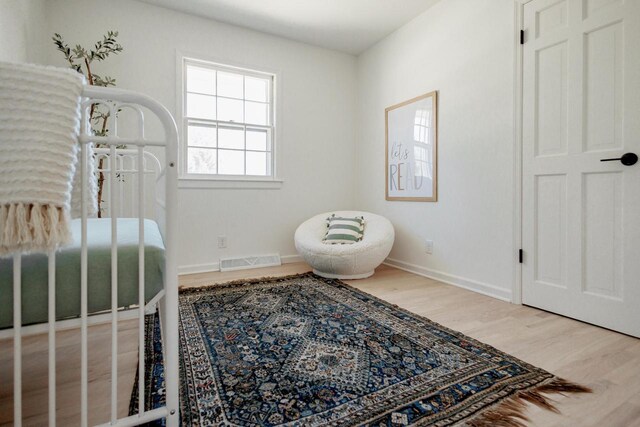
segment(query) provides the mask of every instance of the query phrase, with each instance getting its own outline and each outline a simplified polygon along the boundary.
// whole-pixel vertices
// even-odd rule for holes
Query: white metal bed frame
[[[111,158],[110,148],[94,148],[94,156],[96,165],[103,161],[102,167],[96,166],[96,174],[102,172],[103,176],[108,176],[113,167],[117,173],[117,189],[115,189],[118,200],[117,206],[110,206],[111,194],[110,180],[105,179],[103,193],[102,216],[107,218],[113,215],[119,218],[136,218],[138,214],[137,192],[138,180],[138,166],[137,161],[138,149],[118,148],[115,162]],[[145,179],[145,186],[149,187],[149,181],[157,181],[162,170],[161,163],[155,155],[148,151],[144,151],[144,174],[148,177],[153,177],[154,179]],[[152,193],[156,196],[153,201],[155,207],[164,203],[155,193],[154,187]],[[148,208],[150,199],[142,201]],[[145,187],[145,196],[150,192]]]
[[[88,265],[87,230],[88,183],[87,178],[88,162],[95,161],[89,154],[88,144],[95,143],[108,147],[97,149],[96,156],[107,155],[114,165],[103,171],[109,180],[108,206],[111,219],[111,308],[108,314],[111,324],[111,406],[110,421],[103,425],[132,426],[166,417],[168,426],[177,426],[179,422],[178,399],[178,297],[176,255],[177,159],[177,129],[173,118],[165,107],[151,98],[137,93],[118,89],[86,86],[83,93],[81,131],[79,139],[81,153],[82,197],[80,272],[81,284],[80,318],[81,348],[80,426],[88,426],[88,329],[89,323],[87,281]],[[118,371],[118,323],[119,319],[117,271],[118,265],[117,218],[119,211],[118,176],[117,157],[129,153],[138,163],[127,171],[137,176],[136,181],[137,217],[139,226],[138,261],[138,343],[139,347],[138,366],[138,414],[118,419],[117,389]],[[145,174],[148,170],[144,148],[149,146],[164,147],[164,158],[157,176],[156,191],[156,218],[165,244],[165,281],[159,304],[163,347],[166,399],[166,406],[146,411],[144,407],[145,349],[145,293],[144,262]],[[21,310],[21,254],[15,254],[13,258],[14,419],[14,426],[22,426],[22,340],[23,332]],[[55,308],[56,301],[55,284],[56,253],[52,250],[48,255],[48,421],[50,426],[56,425],[56,334],[57,327]],[[100,137],[92,135],[89,113],[92,104],[100,104],[110,111],[109,136]],[[117,112],[123,108],[132,108],[137,114],[137,132],[134,138],[119,137]],[[150,140],[145,137],[143,107],[158,117],[164,131],[164,139]],[[120,145],[128,145],[126,152],[115,148]]]

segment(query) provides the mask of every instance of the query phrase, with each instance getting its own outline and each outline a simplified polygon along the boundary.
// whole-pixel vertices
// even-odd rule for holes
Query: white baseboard
[[[220,271],[219,265],[218,261],[214,263],[189,265],[178,266],[178,274],[180,275],[195,274],[200,273],[215,272]],[[298,262],[302,262],[304,260],[298,255],[286,255],[281,257],[282,264],[286,264]]]
[[[282,256],[281,259],[283,264],[287,264],[299,262],[303,262],[304,261],[301,256],[297,255],[285,255],[287,256]]]
[[[434,270],[421,266],[394,259],[387,258],[383,264],[425,277],[472,291],[504,301],[511,302],[512,298],[512,293],[511,289],[507,289],[465,278]]]
[[[504,301],[511,302],[512,298],[512,291],[489,284],[457,276],[409,263],[394,259],[386,258],[384,264],[425,277],[433,279],[462,288],[495,298]],[[178,271],[179,275],[213,272],[219,271],[219,263],[214,263],[178,266]],[[301,262],[304,260],[298,255],[286,255],[281,257],[282,264]]]
[[[178,274],[181,275],[193,274],[211,272],[215,272],[220,270],[218,261],[214,263],[188,265],[178,266]]]

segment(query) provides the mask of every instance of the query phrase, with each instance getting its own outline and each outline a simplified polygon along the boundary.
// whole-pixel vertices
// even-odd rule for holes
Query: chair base
[[[317,275],[322,277],[331,279],[348,280],[352,280],[368,278],[374,274],[375,270],[370,271],[365,273],[350,275],[345,275],[329,273],[318,271],[320,270],[313,269],[313,273]]]

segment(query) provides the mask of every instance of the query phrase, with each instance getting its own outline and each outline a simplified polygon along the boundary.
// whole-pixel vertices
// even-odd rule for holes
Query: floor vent
[[[220,271],[222,272],[246,269],[259,268],[263,267],[278,266],[282,265],[281,259],[279,254],[273,254],[269,255],[230,258],[220,258]]]

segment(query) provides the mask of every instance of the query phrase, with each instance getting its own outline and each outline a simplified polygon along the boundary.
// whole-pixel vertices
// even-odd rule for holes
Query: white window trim
[[[245,65],[199,55],[176,51],[176,72],[177,80],[176,91],[176,115],[179,138],[178,157],[179,168],[178,187],[187,189],[191,188],[196,189],[216,188],[223,189],[280,189],[284,182],[278,175],[279,168],[280,136],[280,128],[277,121],[280,110],[280,95],[279,72],[258,67]],[[186,153],[187,147],[185,130],[187,125],[187,119],[185,115],[185,71],[187,62],[194,63],[200,62],[204,65],[211,65],[232,71],[236,69],[240,72],[258,75],[273,75],[271,118],[272,122],[271,161],[272,175],[263,177],[248,175],[227,175],[193,174],[187,173]]]

